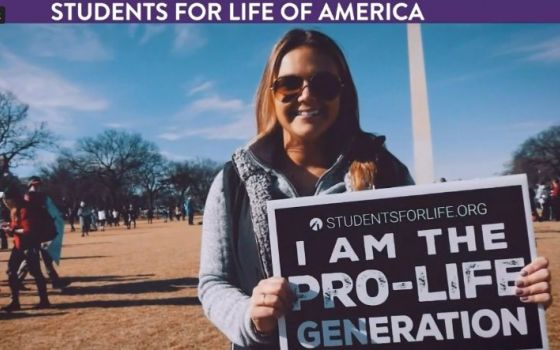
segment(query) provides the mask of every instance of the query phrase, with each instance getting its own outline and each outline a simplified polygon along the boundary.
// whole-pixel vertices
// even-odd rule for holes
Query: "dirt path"
[[[560,222],[551,223],[546,222],[544,223],[536,223],[534,227],[537,244],[537,250],[539,255],[546,256],[550,262],[550,268],[552,272],[553,297],[554,303],[547,311],[546,315],[550,348],[552,350],[556,350],[560,349],[560,265]]]
[[[48,310],[29,310],[38,299],[31,280],[26,283],[33,290],[22,293],[23,311],[11,315],[0,314],[2,333],[1,349],[110,349],[153,349],[157,348],[184,349],[228,349],[228,342],[203,316],[196,294],[200,238],[200,226],[189,226],[184,222],[165,223],[156,220],[152,226],[140,221],[137,229],[110,228],[105,232],[95,232],[89,237],[83,238],[75,233],[67,233],[65,237],[62,263],[58,270],[63,276],[73,280],[71,285],[62,295],[59,291],[49,290],[53,308]],[[542,223],[535,226],[539,253],[550,258],[554,281],[560,281],[560,224]],[[560,349],[560,310],[559,285],[553,295],[557,303],[546,313],[549,330],[550,349]],[[9,252],[4,250],[0,254],[0,304],[7,303],[9,294],[4,271]]]

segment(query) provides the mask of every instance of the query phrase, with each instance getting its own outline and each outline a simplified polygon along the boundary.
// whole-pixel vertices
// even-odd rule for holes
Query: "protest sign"
[[[292,310],[279,323],[281,349],[317,348],[366,349],[374,345],[380,349],[548,349],[543,306],[522,303],[515,295],[515,282],[522,267],[535,258],[535,246],[530,218],[529,200],[525,175],[429,185],[270,201],[268,206],[274,274],[288,279],[297,297]]]

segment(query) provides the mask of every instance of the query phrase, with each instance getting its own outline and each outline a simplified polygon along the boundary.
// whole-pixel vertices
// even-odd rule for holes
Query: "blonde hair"
[[[353,190],[357,191],[362,190],[371,189],[375,187],[375,177],[377,168],[375,162],[371,161],[353,161],[349,169],[350,179],[350,183]]]
[[[263,72],[256,94],[256,102],[257,140],[281,130],[274,108],[274,99],[271,87],[278,74],[282,58],[293,49],[303,46],[311,47],[330,57],[336,65],[340,78],[344,85],[340,97],[340,104],[339,115],[336,121],[327,132],[327,151],[331,156],[342,151],[352,139],[366,135],[361,129],[359,125],[358,99],[356,89],[347,62],[342,51],[335,41],[323,33],[313,30],[294,29],[286,33],[273,48]],[[373,187],[375,182],[376,166],[373,160],[361,161],[355,160],[352,164],[349,171],[354,191]]]

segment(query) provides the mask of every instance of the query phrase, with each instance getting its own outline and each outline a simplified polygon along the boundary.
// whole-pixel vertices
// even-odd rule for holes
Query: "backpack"
[[[41,243],[53,240],[57,235],[57,231],[54,219],[50,215],[46,207],[46,198],[39,193],[35,192],[29,192],[28,195],[29,204],[28,206],[30,221],[32,223],[34,239]]]

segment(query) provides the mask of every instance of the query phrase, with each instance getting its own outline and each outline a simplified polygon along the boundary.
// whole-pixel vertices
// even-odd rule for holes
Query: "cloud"
[[[238,115],[234,121],[226,124],[203,128],[194,129],[187,131],[188,136],[200,136],[207,139],[214,140],[248,140],[255,136],[256,132],[254,118],[251,114]]]
[[[193,25],[179,25],[175,27],[175,37],[173,47],[174,52],[191,52],[206,45],[207,39],[201,34],[200,29]]]
[[[30,52],[40,57],[59,58],[71,61],[77,61],[90,62],[110,60],[114,55],[102,42],[98,35],[86,26],[80,25],[57,26],[49,25],[34,25],[25,27],[29,38]]]
[[[536,40],[531,42],[525,41],[522,43],[517,42],[501,49],[497,54],[506,55],[522,55],[524,59],[528,61],[550,63],[560,62],[560,34],[546,39]]]
[[[104,126],[108,128],[115,129],[121,129],[128,128],[129,126],[125,124],[121,123],[118,123],[112,122],[110,123],[105,123]]]
[[[178,25],[173,28],[172,38],[173,38],[171,50],[176,53],[190,53],[206,45],[207,41],[206,37],[203,36],[199,28],[193,25]],[[139,45],[145,45],[165,33],[169,27],[161,24],[152,24],[144,25],[134,24],[129,26],[128,35],[132,38],[139,38],[138,41]]]
[[[213,140],[217,139],[242,140],[250,140],[255,134],[253,106],[238,99],[229,99],[221,97],[217,95],[198,99],[186,105],[175,117],[176,121],[175,125],[188,124],[189,127],[168,129],[158,135],[159,138],[169,141],[175,141],[195,136]]]
[[[179,161],[179,162],[188,160],[192,160],[195,158],[191,157],[182,155],[180,155],[167,151],[160,151],[160,154],[166,158],[173,161]]]
[[[191,127],[180,130],[170,131],[164,132],[157,136],[160,138],[169,141],[176,141],[191,137],[201,137],[210,140],[249,140],[256,135],[253,115],[248,114],[237,115],[234,120],[228,123],[199,128]]]
[[[142,45],[146,44],[154,38],[165,32],[166,27],[162,25],[147,25],[145,26],[141,27],[145,29],[143,34],[139,41],[139,44]]]
[[[526,48],[529,52],[529,56],[527,58],[532,61],[551,62],[560,62],[560,36],[549,40],[541,42]]]
[[[19,100],[30,105],[30,111],[29,116],[31,121],[47,121],[51,129],[58,132],[71,131],[73,125],[71,121],[73,112],[93,112],[106,110],[110,103],[102,97],[96,96],[52,71],[31,64],[19,57],[3,49],[0,55],[0,90],[13,92]]]
[[[497,75],[511,71],[514,67],[507,65],[501,65],[501,66],[486,68],[479,68],[476,70],[455,71],[451,72],[438,80],[434,79],[433,86],[443,87],[452,86],[466,82],[476,80],[481,80],[490,78]]]
[[[75,147],[77,142],[76,141],[75,139],[62,139],[58,141],[58,144],[60,147],[70,149]]]
[[[537,133],[550,127],[558,123],[553,120],[546,120],[542,119],[540,120],[533,118],[526,118],[526,121],[520,121],[506,124],[498,126],[494,129],[501,132],[514,132],[533,133]]]
[[[138,23],[131,23],[127,25],[128,30],[128,34],[130,38],[133,38],[137,35],[136,34],[140,28],[140,24]]]
[[[188,92],[188,96],[191,96],[196,94],[199,93],[208,91],[212,89],[214,85],[214,82],[210,81],[205,81],[191,88]]]
[[[207,114],[218,115],[233,115],[241,112],[248,107],[241,99],[229,99],[223,98],[215,94],[214,95],[201,98],[193,101],[184,106],[175,116],[174,118],[180,122],[186,122],[194,119],[201,115]]]
[[[169,131],[171,132],[164,132],[158,135],[158,137],[164,140],[171,141],[176,141],[189,136],[183,132],[175,132]]]
[[[245,107],[243,101],[239,99],[224,99],[218,96],[212,96],[210,97],[206,97],[196,100],[190,104],[184,109],[183,114],[186,115],[198,115],[203,113],[212,112],[226,112],[230,113],[235,112],[239,112]]]

